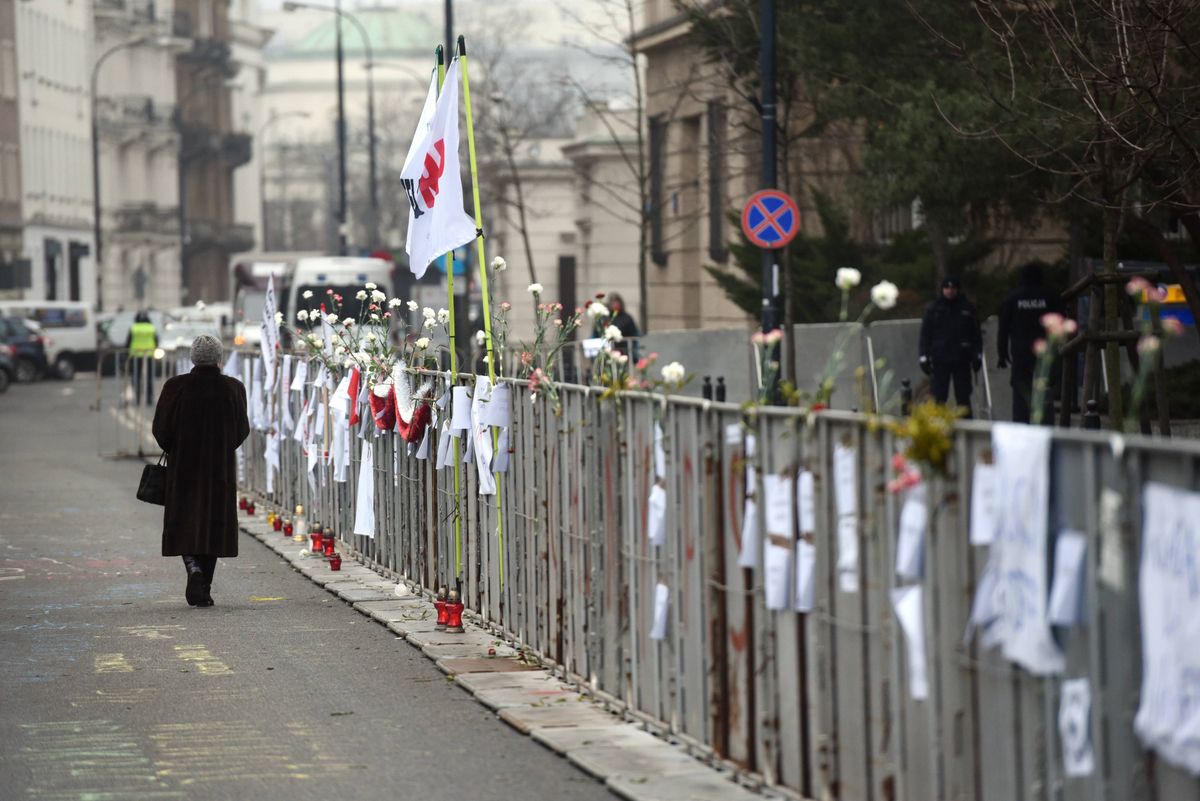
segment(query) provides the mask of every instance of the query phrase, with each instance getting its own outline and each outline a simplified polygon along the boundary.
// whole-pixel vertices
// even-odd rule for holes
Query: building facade
[[[17,26],[16,19],[17,0],[0,0],[0,293],[16,292],[29,284],[29,263],[23,260],[22,247],[22,182],[20,156],[20,128],[19,79],[16,49]]]
[[[43,0],[37,3],[20,2],[17,9],[17,62],[21,81],[20,148],[23,182],[23,254],[30,264],[30,286],[22,291],[26,298],[95,302],[96,280],[94,257],[89,86],[92,45],[92,4],[75,0]]]
[[[100,258],[99,305],[106,310],[177,307],[183,299],[181,283],[178,162],[180,137],[175,125],[176,97],[175,59],[181,43],[171,36],[173,7],[171,0],[94,0],[95,56],[93,70],[101,236],[96,248]]]
[[[252,134],[236,127],[233,111],[233,86],[240,67],[233,57],[233,32],[227,0],[174,0],[172,35],[186,44],[176,58],[176,106],[174,119],[178,134],[178,174],[182,304],[228,300],[228,267],[230,255],[254,247],[253,225],[235,220],[234,197],[234,171],[251,161]]]
[[[273,32],[261,24],[261,15],[257,0],[232,0],[229,9],[229,20],[233,62],[240,66],[232,81],[231,114],[235,130],[252,133],[255,140],[248,162],[233,173],[234,221],[252,227],[254,241],[261,250],[263,240],[262,232],[261,157],[259,134],[267,120],[262,108],[262,93],[266,83],[266,69],[263,51]]]

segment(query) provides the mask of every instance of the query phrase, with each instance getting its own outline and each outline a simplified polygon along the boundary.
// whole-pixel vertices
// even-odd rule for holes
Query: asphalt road
[[[93,376],[73,381],[14,386],[0,398],[0,799],[117,801],[151,799],[424,800],[614,798],[602,785],[532,740],[513,731],[451,682],[417,650],[294,572],[254,539],[243,535],[240,557],[219,562],[214,588],[215,608],[191,609],[183,601],[184,572],[180,559],[159,556],[161,511],[133,499],[141,463],[100,459],[96,426],[116,424],[87,408],[95,392]]]

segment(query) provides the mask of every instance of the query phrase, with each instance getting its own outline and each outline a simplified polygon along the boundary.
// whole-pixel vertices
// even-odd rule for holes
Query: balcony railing
[[[167,129],[171,127],[174,113],[174,106],[168,103],[156,102],[151,96],[137,96],[109,97],[100,98],[99,102],[98,113],[101,124],[107,128],[124,129],[122,130],[156,128]]]
[[[255,242],[253,225],[234,223],[221,223],[198,219],[187,221],[187,236],[185,244],[185,252],[189,254],[210,249],[217,249],[230,253],[240,252],[252,249]]]
[[[153,234],[178,234],[177,209],[164,207],[151,203],[123,204],[117,211],[116,230],[122,233]]]

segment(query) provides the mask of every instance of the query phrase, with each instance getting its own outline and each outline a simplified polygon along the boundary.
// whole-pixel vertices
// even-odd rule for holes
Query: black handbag
[[[166,487],[166,475],[167,469],[163,462],[166,454],[162,455],[157,464],[148,464],[144,466],[136,496],[138,500],[157,505],[165,505]]]

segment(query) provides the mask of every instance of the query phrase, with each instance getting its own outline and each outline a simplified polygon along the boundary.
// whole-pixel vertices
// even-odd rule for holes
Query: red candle
[[[253,516],[255,513],[255,506],[253,501],[249,501],[246,510],[248,516]]]
[[[332,536],[324,539],[324,554],[328,557],[335,555],[335,541]]]
[[[464,610],[464,604],[458,599],[458,595],[456,591],[451,591],[449,600],[446,603],[446,613],[447,619],[446,631],[449,633],[462,633],[464,630],[462,622],[462,614]]]
[[[273,531],[281,531],[283,526],[281,517],[274,516],[272,521]]]
[[[341,556],[335,553],[329,558],[329,566],[332,571],[340,571],[341,563]]]
[[[321,553],[323,546],[323,533],[319,530],[315,530],[310,534],[311,542],[311,551],[314,553]]]
[[[291,536],[294,530],[292,522],[291,523],[290,519],[284,523],[283,529],[283,533],[287,536]]]

